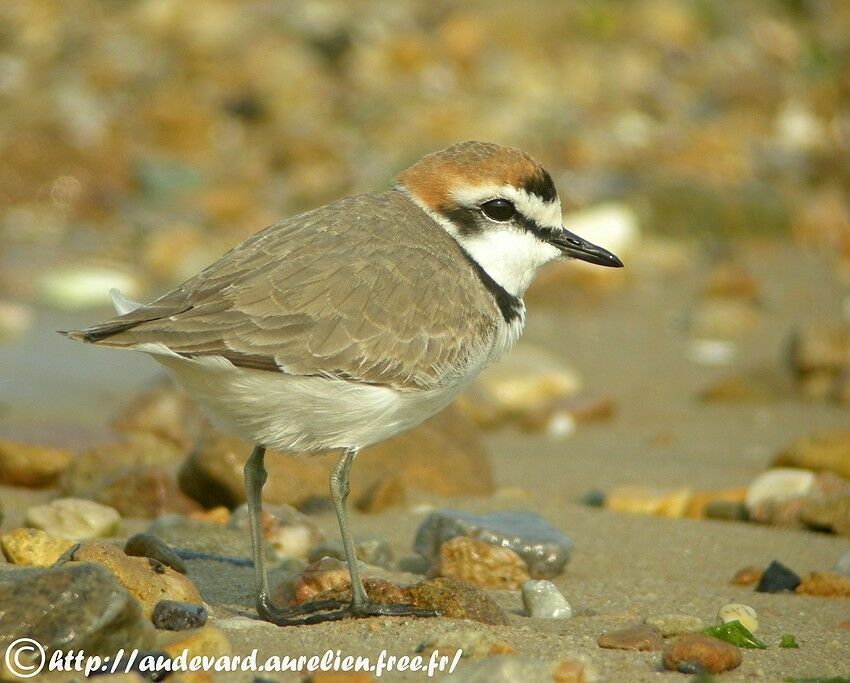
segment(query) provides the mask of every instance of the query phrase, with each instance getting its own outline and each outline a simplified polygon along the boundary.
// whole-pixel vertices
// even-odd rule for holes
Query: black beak
[[[562,228],[560,232],[553,232],[548,241],[562,252],[565,256],[581,260],[598,265],[618,268],[623,267],[623,263],[617,256],[603,248],[593,244]]]

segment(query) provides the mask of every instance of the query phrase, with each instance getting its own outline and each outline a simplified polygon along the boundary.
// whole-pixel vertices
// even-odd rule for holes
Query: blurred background
[[[619,406],[639,404],[649,389],[678,385],[689,398],[734,357],[766,363],[787,380],[801,369],[780,365],[791,331],[811,317],[839,322],[846,310],[850,240],[850,6],[847,2],[675,0],[553,2],[364,0],[294,2],[23,0],[0,5],[0,428],[10,434],[72,442],[103,421],[106,408],[156,371],[146,358],[75,347],[52,332],[94,322],[108,313],[107,289],[115,285],[132,298],[150,299],[196,272],[242,238],[281,218],[348,194],[382,188],[420,155],[462,139],[490,140],[527,149],[551,171],[576,230],[618,250],[628,265],[623,274],[554,269],[529,293],[531,336],[574,363],[591,386],[610,387]],[[809,383],[811,392],[832,397],[845,360],[847,339],[829,336],[830,371]],[[674,346],[659,346],[654,361],[634,355],[666,334]],[[762,391],[755,379],[721,391]],[[586,311],[578,326],[569,324],[565,309]]]

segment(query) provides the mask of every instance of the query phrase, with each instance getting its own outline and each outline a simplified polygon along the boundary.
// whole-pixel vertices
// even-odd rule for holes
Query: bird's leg
[[[257,610],[262,619],[280,625],[296,625],[338,619],[347,616],[348,612],[338,610],[342,603],[338,601],[318,601],[291,608],[284,609],[275,607],[271,601],[268,585],[261,521],[261,495],[267,476],[264,464],[265,446],[256,445],[244,467],[244,478],[253,556],[257,594]],[[337,612],[322,614],[317,613],[337,608]]]
[[[356,448],[347,448],[339,459],[330,476],[330,491],[339,526],[352,586],[352,600],[349,608],[351,616],[369,616],[376,615],[433,617],[439,614],[433,610],[418,608],[408,604],[377,604],[370,602],[361,579],[350,523],[345,502],[349,494],[349,478],[351,466],[358,452]]]

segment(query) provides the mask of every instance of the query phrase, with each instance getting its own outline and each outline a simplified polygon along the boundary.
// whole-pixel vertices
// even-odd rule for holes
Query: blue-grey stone
[[[450,509],[442,509],[431,513],[418,528],[414,542],[414,550],[433,562],[438,557],[440,547],[444,542],[459,536],[472,537],[497,546],[510,548],[522,557],[527,564],[530,576],[536,579],[547,579],[558,575],[569,560],[574,544],[566,535],[537,514],[532,512],[509,511],[477,515]]]

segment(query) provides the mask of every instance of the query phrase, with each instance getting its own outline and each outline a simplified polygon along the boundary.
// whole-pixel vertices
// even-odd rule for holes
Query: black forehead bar
[[[557,197],[557,193],[552,178],[546,170],[541,168],[523,181],[522,188],[528,192],[539,196],[543,201],[548,202],[554,201]]]

